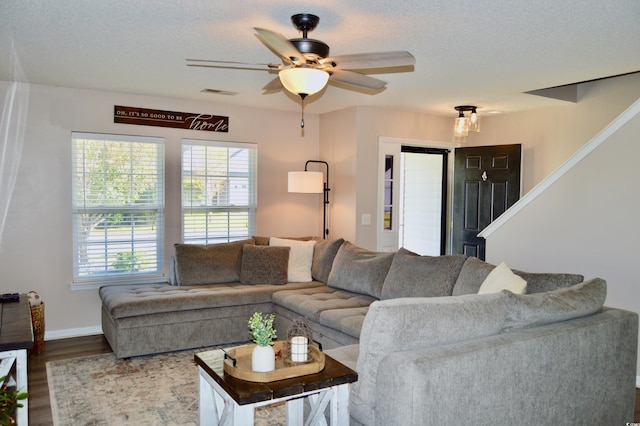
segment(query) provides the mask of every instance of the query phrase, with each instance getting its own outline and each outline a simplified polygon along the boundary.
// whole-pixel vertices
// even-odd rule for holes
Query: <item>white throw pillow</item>
[[[314,249],[316,242],[315,240],[303,241],[284,239],[272,237],[270,239],[269,245],[274,246],[283,246],[290,247],[289,261],[288,266],[288,282],[307,282],[312,281],[311,269],[313,258]]]
[[[477,294],[483,294],[496,293],[503,290],[507,290],[515,294],[525,294],[527,283],[523,278],[513,273],[504,262],[503,262],[492,270],[483,282]]]

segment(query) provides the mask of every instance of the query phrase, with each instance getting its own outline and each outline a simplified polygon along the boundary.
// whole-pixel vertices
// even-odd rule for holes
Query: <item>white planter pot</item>
[[[274,350],[272,346],[261,346],[257,345],[254,349],[252,353],[252,370],[258,372],[267,372],[275,370],[275,354]]]

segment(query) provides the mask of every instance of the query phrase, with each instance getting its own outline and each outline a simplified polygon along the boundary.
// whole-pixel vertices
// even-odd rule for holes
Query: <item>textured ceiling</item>
[[[495,110],[509,112],[546,106],[556,101],[523,92],[626,73],[640,70],[640,0],[537,0],[525,1],[503,0],[450,1],[328,0],[318,3],[289,0],[260,1],[182,0],[109,0],[1,0],[0,5],[0,80],[14,81],[13,65],[20,63],[30,83],[162,96],[294,111],[299,111],[299,100],[283,92],[263,94],[261,88],[275,77],[265,71],[233,70],[186,67],[185,58],[211,59],[263,63],[279,61],[255,36],[254,27],[268,28],[291,38],[300,36],[289,20],[294,13],[312,13],[321,17],[319,27],[308,35],[329,44],[332,55],[406,49],[416,57],[414,72],[374,75],[389,83],[384,91],[375,95],[328,86],[326,90],[308,99],[307,112],[322,113],[356,105],[373,105],[455,115],[454,105],[475,104],[483,111]],[[200,92],[205,88],[236,92],[233,96]]]

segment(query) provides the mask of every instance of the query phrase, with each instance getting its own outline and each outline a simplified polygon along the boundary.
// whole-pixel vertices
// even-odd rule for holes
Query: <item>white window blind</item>
[[[257,144],[210,141],[182,140],[182,191],[183,239],[184,243],[208,244],[233,241],[248,238],[255,233],[257,198]]]
[[[73,216],[74,284],[84,284],[94,281],[102,283],[140,281],[158,281],[163,273],[164,201],[164,140],[159,138],[83,133],[74,132],[72,136],[73,172]]]

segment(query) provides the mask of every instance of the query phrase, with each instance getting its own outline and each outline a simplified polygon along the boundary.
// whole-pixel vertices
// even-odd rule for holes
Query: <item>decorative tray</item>
[[[286,350],[286,341],[282,340],[274,341],[273,347],[276,354],[275,366],[275,370],[268,372],[257,372],[252,370],[252,351],[256,345],[252,344],[229,349],[226,353],[224,361],[224,372],[236,378],[247,381],[256,382],[270,382],[305,375],[317,373],[323,370],[325,365],[325,355],[315,346],[309,345],[308,361],[299,363],[284,359],[284,354]]]

